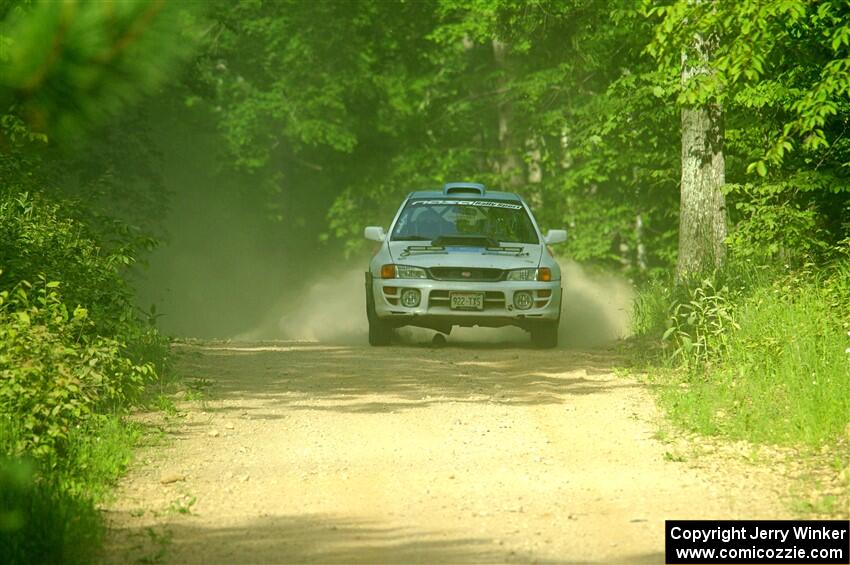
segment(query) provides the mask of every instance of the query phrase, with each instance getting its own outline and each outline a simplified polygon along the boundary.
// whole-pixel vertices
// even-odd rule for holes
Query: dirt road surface
[[[787,518],[781,498],[783,488],[769,468],[750,465],[728,457],[682,460],[658,433],[661,418],[645,385],[614,372],[623,361],[610,351],[533,350],[522,343],[453,343],[437,349],[418,343],[385,348],[289,342],[263,343],[213,343],[178,346],[177,369],[189,383],[210,384],[204,399],[184,398],[166,427],[166,441],[142,451],[107,512],[112,528],[106,547],[105,562],[228,563],[456,563],[460,562],[619,563],[663,563],[663,520],[673,518]]]

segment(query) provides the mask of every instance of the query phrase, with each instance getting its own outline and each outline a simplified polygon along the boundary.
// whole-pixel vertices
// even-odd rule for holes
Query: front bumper
[[[533,281],[500,281],[496,282],[440,281],[428,279],[382,279],[373,277],[367,272],[367,292],[371,292],[377,317],[397,327],[411,325],[439,329],[452,325],[498,327],[511,325],[529,329],[535,324],[545,321],[554,321],[560,318],[562,293],[560,280],[547,282]],[[450,307],[449,295],[451,291],[484,293],[484,310],[457,310]],[[410,288],[418,289],[421,295],[419,305],[414,307],[405,307],[400,301],[402,290]],[[526,310],[519,310],[514,304],[514,294],[521,291],[530,292],[534,300],[532,307]]]

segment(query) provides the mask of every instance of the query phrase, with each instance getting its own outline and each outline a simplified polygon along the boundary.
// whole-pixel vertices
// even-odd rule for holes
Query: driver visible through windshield
[[[392,241],[431,241],[443,237],[480,237],[499,242],[534,244],[540,243],[531,220],[522,204],[517,201],[491,200],[422,199],[410,201],[401,214],[392,233]]]

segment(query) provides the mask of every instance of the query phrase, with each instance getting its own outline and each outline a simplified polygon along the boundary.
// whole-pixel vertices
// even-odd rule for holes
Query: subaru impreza
[[[388,230],[375,226],[365,227],[365,237],[380,244],[372,258],[365,277],[366,305],[370,345],[389,345],[395,328],[417,326],[448,334],[454,326],[502,327],[517,326],[530,332],[532,341],[540,347],[557,346],[562,296],[560,268],[548,246],[566,240],[566,230],[551,230],[544,236],[526,202],[518,194],[489,190],[477,183],[447,183],[440,190],[412,192],[401,204]]]

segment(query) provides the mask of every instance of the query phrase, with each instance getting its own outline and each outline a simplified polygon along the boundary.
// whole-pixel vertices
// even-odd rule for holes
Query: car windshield
[[[420,199],[409,201],[399,217],[392,234],[392,241],[432,241],[439,238],[484,238],[497,242],[536,244],[539,240],[531,220],[523,205],[519,201],[497,200]]]

